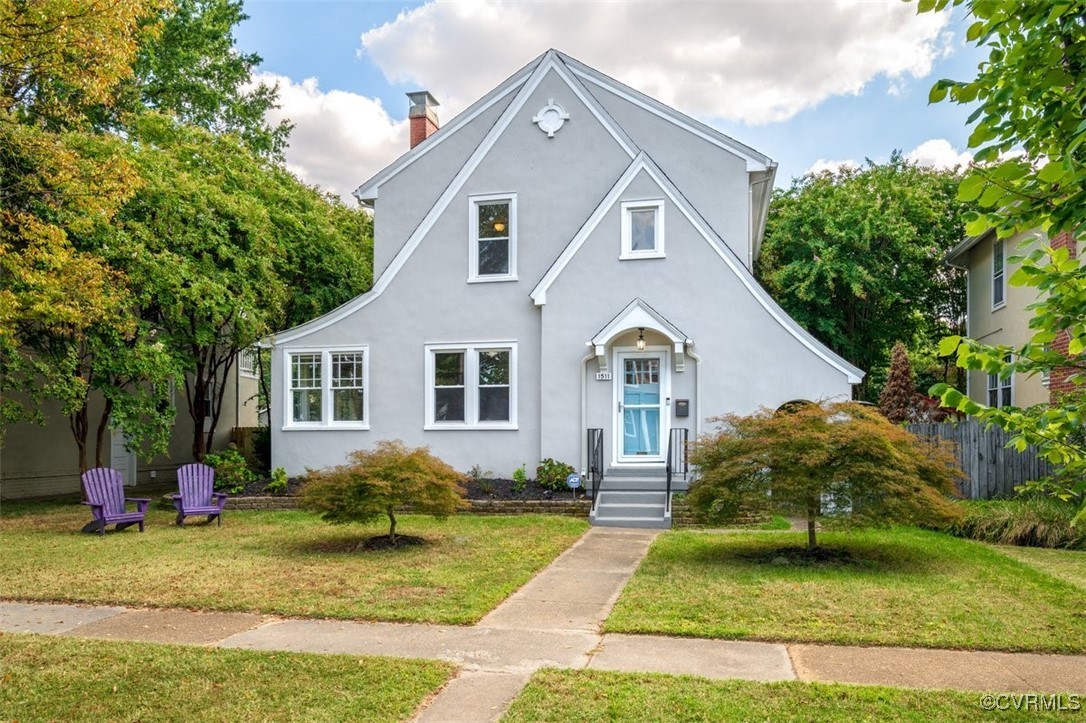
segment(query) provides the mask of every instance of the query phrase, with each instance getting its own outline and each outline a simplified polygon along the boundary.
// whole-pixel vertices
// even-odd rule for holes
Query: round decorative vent
[[[553,138],[555,134],[562,128],[565,122],[570,116],[565,110],[552,99],[548,99],[548,104],[538,111],[533,119],[533,123],[537,124],[540,130],[547,134],[548,138]]]

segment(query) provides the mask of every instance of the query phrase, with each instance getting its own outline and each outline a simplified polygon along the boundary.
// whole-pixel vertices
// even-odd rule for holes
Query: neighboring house
[[[1034,313],[1025,308],[1037,300],[1037,288],[1013,286],[1008,283],[1018,265],[1009,261],[1010,257],[1025,255],[1019,247],[1023,242],[1035,241],[1069,249],[1073,257],[1080,251],[1069,234],[1060,234],[1050,241],[1039,229],[1004,239],[997,239],[993,229],[982,234],[966,238],[948,253],[946,262],[967,272],[967,306],[966,335],[985,344],[1021,347],[1033,336],[1028,324]],[[969,370],[967,380],[967,396],[990,406],[1008,406],[1025,407],[1050,402],[1052,395],[1069,389],[1066,378],[1070,372],[1058,370],[1046,376],[1017,374],[1004,379],[976,370]],[[1066,350],[1067,339],[1064,335],[1053,344]]]
[[[846,398],[864,375],[794,323],[750,274],[761,242],[776,166],[768,157],[552,49],[512,76],[439,130],[431,94],[411,93],[411,150],[357,189],[355,196],[375,209],[375,284],[371,291],[311,322],[277,334],[272,341],[272,463],[293,475],[343,462],[349,452],[388,438],[425,446],[458,469],[481,468],[507,478],[523,463],[531,475],[540,458],[552,457],[584,470],[604,471],[604,490],[638,489],[643,505],[621,505],[633,497],[599,498],[593,519],[647,517],[646,524],[665,524],[664,467],[673,428],[699,434],[712,416],[778,406],[788,400]]]
[[[7,426],[0,452],[0,500],[80,492],[80,474],[77,448],[66,416],[62,415],[57,404],[50,402],[45,410],[46,422],[45,426],[26,423]],[[173,394],[177,415],[170,437],[168,453],[147,460],[126,449],[125,436],[118,430],[109,431],[103,463],[122,472],[126,486],[155,479],[171,479],[177,467],[192,460],[193,422],[188,412],[183,389],[175,389]],[[229,379],[218,427],[215,433],[215,449],[222,448],[231,441],[231,428],[238,426],[257,426],[257,377],[251,363],[252,355],[241,355]],[[94,438],[103,403],[100,397],[94,397],[89,411],[91,423],[88,445],[88,466],[95,466]]]

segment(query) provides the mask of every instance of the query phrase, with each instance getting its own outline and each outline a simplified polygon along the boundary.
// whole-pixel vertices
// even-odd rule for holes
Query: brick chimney
[[[1060,367],[1052,370],[1049,374],[1047,382],[1050,404],[1057,404],[1062,395],[1080,387],[1067,380],[1077,371],[1070,367]],[[1069,232],[1061,232],[1051,239],[1049,244],[1053,249],[1066,248],[1069,252],[1071,258],[1077,258],[1077,242]],[[1067,331],[1060,331],[1058,335],[1049,345],[1049,350],[1066,355],[1068,353],[1069,337]]]
[[[409,115],[410,131],[410,148],[413,148],[437,131],[439,127],[437,116],[433,108],[439,105],[435,98],[427,91],[417,91],[406,94],[410,101]]]

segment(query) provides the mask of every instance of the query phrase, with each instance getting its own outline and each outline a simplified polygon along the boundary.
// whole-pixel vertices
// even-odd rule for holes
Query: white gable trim
[[[283,332],[274,340],[277,344],[289,342],[320,330],[350,315],[367,305],[382,294],[423,240],[503,133],[550,70],[555,70],[558,76],[564,80],[632,159],[637,151],[628,137],[614,122],[593,97],[566,71],[556,51],[551,50],[546,53],[533,71],[531,76],[520,88],[518,93],[457,174],[369,291],[319,318]]]
[[[795,338],[817,356],[846,375],[850,384],[861,383],[864,373],[833,352],[799,326],[764,290],[734,253],[690,204],[643,150],[629,166],[560,255],[532,292],[531,297],[537,306],[545,305],[547,291],[632,181],[639,173],[646,172],[694,227],[716,253],[732,270],[747,289],[771,316]]]
[[[767,171],[772,163],[768,157],[716,130],[612,78],[563,54],[562,58],[577,76],[600,87],[649,112],[672,123],[697,136],[745,160],[749,171]]]
[[[586,345],[592,348],[600,366],[600,371],[607,371],[608,345],[618,336],[633,328],[651,329],[667,337],[671,344],[675,356],[674,363],[675,371],[680,372],[684,371],[684,357],[687,346],[693,343],[687,336],[662,315],[640,298],[636,298],[598,332]]]

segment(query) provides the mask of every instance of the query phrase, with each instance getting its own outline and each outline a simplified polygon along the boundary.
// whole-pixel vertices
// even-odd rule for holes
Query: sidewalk
[[[1077,656],[745,642],[598,633],[601,625],[658,532],[594,527],[553,563],[473,627],[284,619],[247,613],[221,613],[14,603],[0,603],[0,632],[28,632],[90,638],[182,643],[229,648],[440,659],[460,665],[461,671],[420,714],[417,721],[496,721],[538,668],[547,667],[666,673],[765,681],[796,680],[1001,692],[1086,693],[1086,656]]]

